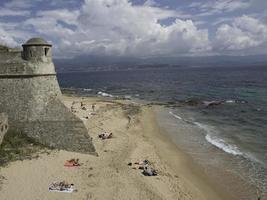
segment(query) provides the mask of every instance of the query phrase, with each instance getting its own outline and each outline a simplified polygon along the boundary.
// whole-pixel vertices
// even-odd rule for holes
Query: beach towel
[[[48,187],[49,192],[59,192],[68,193],[72,193],[74,190],[74,188],[73,184],[67,184],[64,182],[53,182],[49,187],[49,189]]]
[[[75,190],[74,189],[73,187],[69,188],[66,188],[62,190],[58,189],[53,189],[49,188],[49,192],[58,192],[67,193],[71,193]]]
[[[81,165],[78,163],[73,162],[75,161],[65,161],[67,162],[63,165],[66,167],[78,167]]]

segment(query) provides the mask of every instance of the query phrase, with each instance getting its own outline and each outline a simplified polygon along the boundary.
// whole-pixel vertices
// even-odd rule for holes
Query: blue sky
[[[28,39],[32,37],[42,37],[53,44],[54,53],[55,57],[69,57],[86,54],[101,55],[128,56],[144,57],[155,56],[214,55],[238,55],[267,54],[267,0],[131,0],[34,0],[0,0],[0,43],[12,46],[19,46]]]

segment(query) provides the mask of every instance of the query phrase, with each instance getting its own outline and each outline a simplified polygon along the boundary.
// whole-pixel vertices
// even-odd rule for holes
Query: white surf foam
[[[198,126],[200,128],[206,131],[207,133],[207,135],[205,137],[206,141],[220,149],[227,153],[234,155],[243,155],[243,154],[236,145],[227,143],[226,141],[222,139],[215,135],[213,128],[207,125],[196,122],[193,123]]]
[[[124,95],[125,100],[126,99],[130,99],[129,100],[133,97],[130,95]]]
[[[237,101],[233,100],[226,100],[225,103],[235,103]]]
[[[85,91],[92,91],[92,89],[86,88],[82,89]]]
[[[170,111],[169,114],[170,114],[177,119],[182,120],[184,120],[179,116]]]
[[[243,153],[239,150],[237,146],[233,145],[231,145],[225,142],[223,139],[215,137],[216,136],[212,136],[208,134],[205,137],[206,140],[213,145],[222,150],[226,152],[227,153],[234,155],[243,155]]]
[[[97,94],[102,96],[105,97],[113,97],[113,95],[103,92],[99,91]]]

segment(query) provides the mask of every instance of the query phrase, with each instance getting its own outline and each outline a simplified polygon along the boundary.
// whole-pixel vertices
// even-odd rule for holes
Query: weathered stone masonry
[[[87,130],[82,121],[69,111],[61,101],[60,99],[62,95],[57,80],[54,65],[52,61],[51,50],[52,45],[40,38],[32,38],[23,45],[23,51],[13,51],[7,48],[0,48],[0,112],[4,112],[8,114],[10,130],[18,131],[22,131],[31,137],[43,144],[56,148],[85,153],[94,153],[95,149]]]
[[[8,118],[6,114],[4,113],[0,113],[0,146],[1,144],[3,139],[8,130]]]

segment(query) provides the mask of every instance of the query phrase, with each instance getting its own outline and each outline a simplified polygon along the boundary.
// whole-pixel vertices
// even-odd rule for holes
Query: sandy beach
[[[73,110],[74,113],[83,120],[86,126],[96,148],[97,155],[80,154],[61,150],[51,150],[50,155],[40,154],[39,158],[35,159],[11,162],[9,165],[0,169],[1,181],[1,185],[0,200],[14,200],[19,199],[23,200],[50,199],[76,199],[80,200],[95,199],[151,199],[155,200],[159,199],[202,200],[206,199],[209,200],[224,199],[221,194],[214,190],[211,183],[202,175],[201,170],[193,164],[189,157],[184,154],[163,134],[156,121],[154,112],[157,106],[146,106],[125,100],[114,100],[107,98],[98,98],[94,97],[86,98],[71,96],[63,96],[63,101],[68,108]],[[48,185],[54,181],[64,181],[74,184],[75,191],[72,193],[66,193],[48,192]],[[158,172],[158,176],[144,176],[139,169],[133,169],[134,165],[128,166],[129,162],[138,162],[146,159],[149,160],[153,168]],[[81,166],[74,168],[70,168],[64,167],[65,161],[72,158],[79,158]],[[112,132],[114,136],[110,139],[102,140],[97,135],[104,132]],[[81,109],[81,101],[83,102],[85,109]],[[95,104],[95,111],[92,110],[92,104]]]

